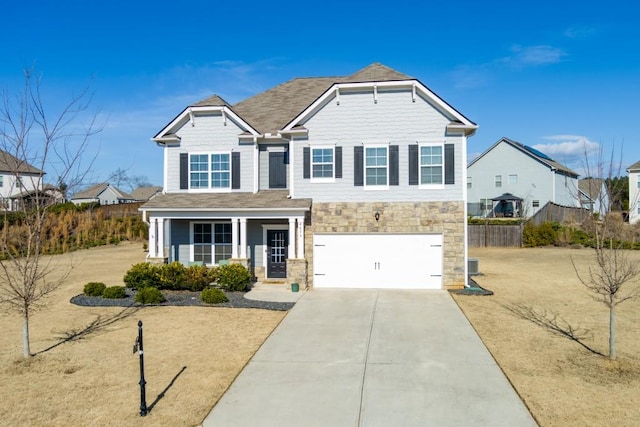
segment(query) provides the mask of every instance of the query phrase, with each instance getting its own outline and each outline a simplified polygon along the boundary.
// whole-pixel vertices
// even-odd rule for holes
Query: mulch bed
[[[135,290],[127,288],[127,297],[120,299],[109,299],[101,297],[93,297],[82,294],[72,297],[70,302],[80,306],[90,306],[97,307],[104,306],[127,307],[132,306],[136,307],[145,306],[192,306],[215,307],[246,308],[254,308],[281,311],[286,311],[293,307],[295,303],[283,302],[256,301],[244,298],[244,292],[224,292],[229,301],[224,303],[216,304],[205,304],[200,298],[200,292],[180,291],[162,291],[166,301],[159,304],[140,304],[135,302]]]
[[[489,296],[494,294],[493,291],[483,288],[479,285],[469,276],[468,283],[469,281],[469,286],[462,289],[449,290],[449,292],[455,294],[460,295],[483,296]]]

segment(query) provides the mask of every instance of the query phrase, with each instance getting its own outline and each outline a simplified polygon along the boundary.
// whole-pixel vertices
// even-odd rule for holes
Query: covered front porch
[[[305,256],[305,223],[310,207],[310,200],[288,200],[286,191],[265,191],[258,193],[195,194],[166,194],[157,196],[140,208],[149,226],[148,262],[180,262],[186,265],[198,264],[212,266],[238,262],[248,268],[257,281],[272,281],[280,283],[296,282],[306,286],[307,263]]]

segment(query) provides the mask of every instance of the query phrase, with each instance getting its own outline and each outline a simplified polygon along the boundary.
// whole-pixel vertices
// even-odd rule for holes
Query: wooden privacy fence
[[[537,226],[545,222],[570,223],[581,223],[591,214],[589,210],[583,208],[562,206],[552,202],[548,202],[532,217],[528,221]]]
[[[522,231],[525,224],[490,224],[468,224],[468,243],[469,247],[522,247]]]

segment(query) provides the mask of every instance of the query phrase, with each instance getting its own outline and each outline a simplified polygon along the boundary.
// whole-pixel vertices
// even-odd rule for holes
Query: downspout
[[[463,189],[463,205],[464,219],[463,217],[464,225],[463,233],[464,245],[464,286],[465,288],[469,287],[468,276],[469,276],[468,271],[468,215],[467,196],[468,198],[467,179],[468,174],[467,167],[467,137],[463,133],[462,140],[463,144],[462,157],[462,180],[461,184]]]
[[[557,169],[552,167],[551,169],[552,173],[552,202],[555,203],[556,203],[556,173]]]

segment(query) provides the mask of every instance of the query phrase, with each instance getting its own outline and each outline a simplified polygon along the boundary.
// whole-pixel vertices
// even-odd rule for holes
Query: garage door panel
[[[314,235],[314,286],[321,287],[423,289],[442,289],[442,235],[372,234],[328,234],[326,235]]]

